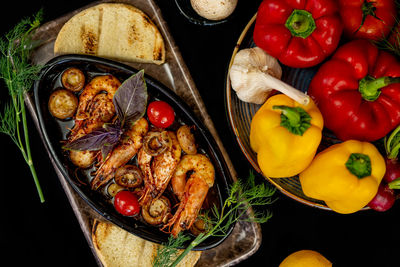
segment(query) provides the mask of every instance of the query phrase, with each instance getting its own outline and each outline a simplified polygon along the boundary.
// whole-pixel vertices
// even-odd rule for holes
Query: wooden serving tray
[[[230,160],[214,127],[213,123],[206,110],[204,104],[178,49],[172,37],[169,32],[168,27],[162,17],[160,10],[153,0],[123,0],[121,1],[111,1],[130,4],[144,11],[153,21],[158,27],[164,38],[166,49],[166,61],[163,65],[132,63],[122,62],[137,69],[144,69],[147,74],[155,78],[172,90],[184,100],[193,110],[198,117],[209,130],[215,139],[223,155],[231,173],[232,177],[236,178],[236,173]],[[261,242],[261,229],[258,223],[240,222],[236,225],[231,235],[220,245],[212,249],[204,251],[196,266],[229,266],[234,265],[254,254],[260,246]],[[103,266],[102,265],[94,249],[91,237],[91,231],[94,220],[105,220],[95,211],[75,192],[62,175],[56,166],[54,162],[52,162],[56,172],[87,241],[99,266]],[[72,16],[85,9],[91,6],[110,1],[97,1],[88,5],[47,23],[41,26],[36,33],[35,37],[45,42],[33,52],[32,58],[33,62],[39,64],[44,64],[55,56],[53,52],[54,42],[60,29]],[[34,120],[36,126],[42,138],[35,109],[34,102],[30,95],[26,95],[25,101]]]

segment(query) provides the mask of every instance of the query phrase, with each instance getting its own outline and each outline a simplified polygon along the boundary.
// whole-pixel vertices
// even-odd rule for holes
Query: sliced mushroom
[[[172,143],[171,139],[167,131],[160,131],[162,132],[154,131],[150,131],[152,132],[148,132],[143,141],[143,148],[144,150],[148,155],[155,156],[162,154],[165,151],[171,147]]]
[[[144,220],[148,223],[152,225],[159,225],[163,223],[166,223],[171,215],[171,206],[170,202],[168,198],[164,196],[161,196],[161,197],[151,202],[151,204],[147,207],[142,207],[142,215]]]
[[[119,185],[126,188],[133,188],[137,187],[141,185],[143,181],[143,175],[140,169],[136,166],[127,164],[117,169],[115,175],[115,183]]]

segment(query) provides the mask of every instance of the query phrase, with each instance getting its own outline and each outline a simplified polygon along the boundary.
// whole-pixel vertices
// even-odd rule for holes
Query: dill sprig
[[[400,56],[400,34],[398,26],[397,26],[400,22],[399,22],[396,17],[396,22],[394,27],[392,31],[389,35],[388,37],[383,36],[382,39],[372,42],[380,49],[385,50],[397,56]],[[395,39],[391,40],[391,35],[395,36],[393,38]]]
[[[30,63],[29,58],[32,50],[38,45],[38,41],[32,40],[32,35],[35,29],[39,27],[42,16],[42,11],[39,11],[32,19],[28,18],[22,20],[0,40],[0,77],[4,82],[8,90],[10,98],[9,103],[5,104],[3,113],[0,113],[0,132],[5,134],[11,137],[12,141],[16,144],[29,167],[33,177],[38,193],[41,202],[44,202],[44,198],[33,163],[31,154],[28,131],[25,105],[24,100],[25,94],[32,86],[34,81],[37,77],[41,67]]]
[[[166,246],[158,247],[157,252],[157,256],[153,262],[153,266],[169,266],[177,259],[179,250],[178,248],[183,246],[184,243],[190,239],[189,236],[186,236],[181,233],[180,232],[176,238],[175,238],[171,235],[169,236],[167,244],[164,245]]]
[[[265,223],[272,217],[272,213],[268,211],[262,212],[253,212],[249,218],[244,216],[250,208],[271,204],[274,200],[272,197],[276,189],[271,187],[265,183],[255,184],[255,175],[251,171],[248,178],[245,183],[241,180],[235,181],[228,190],[229,195],[220,209],[215,206],[211,209],[211,216],[206,213],[200,216],[208,227],[208,231],[200,234],[189,244],[183,252],[179,254],[178,248],[186,241],[182,239],[184,236],[181,232],[176,239],[170,236],[167,244],[158,250],[157,256],[153,264],[154,267],[171,267],[175,266],[194,248],[203,242],[208,238],[213,236],[215,237],[227,235],[231,225],[239,221],[247,221],[259,223]],[[174,257],[169,256],[174,254]]]
[[[390,53],[391,53],[397,56],[400,56],[400,26],[399,28],[400,21],[398,18],[400,14],[400,1],[396,0],[397,1],[395,1],[397,13],[396,11],[395,21],[394,25],[391,31],[387,37],[383,36],[380,40],[372,42],[380,49],[385,50],[386,50]]]

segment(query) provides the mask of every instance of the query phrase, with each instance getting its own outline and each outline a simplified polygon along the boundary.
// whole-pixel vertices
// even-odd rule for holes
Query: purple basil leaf
[[[67,144],[63,146],[64,149],[85,151],[83,150],[97,150],[101,149],[104,145],[112,145],[116,144],[119,140],[120,136],[122,135],[122,131],[119,124],[115,125],[111,124],[106,124],[101,128],[100,128]]]
[[[121,129],[121,123],[118,118],[117,118],[114,123],[105,123],[102,127],[108,131],[117,133],[121,134],[123,133],[120,133]]]
[[[105,144],[107,145],[103,145],[101,149],[102,154],[102,158],[105,159],[106,159],[107,155],[112,151],[116,144]]]
[[[148,95],[147,92],[147,87],[144,78],[144,70],[141,70],[123,82],[113,97],[113,101],[118,117],[121,122],[122,126],[128,123],[133,123],[144,115],[146,108]]]

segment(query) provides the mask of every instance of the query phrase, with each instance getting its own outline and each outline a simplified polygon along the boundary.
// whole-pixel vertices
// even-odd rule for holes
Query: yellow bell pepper
[[[386,167],[384,159],[375,146],[368,142],[363,142],[354,140],[350,140],[345,142],[333,145],[323,151],[318,153],[310,166],[301,173],[299,177],[304,194],[313,198],[325,201],[328,207],[337,212],[345,214],[353,213],[363,208],[371,201],[378,191],[378,187],[386,171]]]
[[[269,98],[256,113],[252,119],[250,134],[250,143],[252,148],[257,154],[257,160],[260,168],[264,175],[273,178],[291,177],[298,174],[306,168],[311,162],[321,141],[323,124],[323,118],[318,108],[312,100],[306,105],[302,105],[283,94],[278,94]]]

